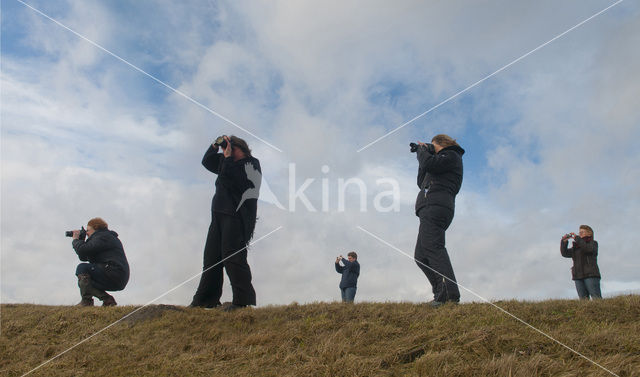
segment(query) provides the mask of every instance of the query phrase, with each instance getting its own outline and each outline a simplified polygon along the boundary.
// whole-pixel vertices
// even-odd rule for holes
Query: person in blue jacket
[[[343,274],[339,286],[341,290],[342,301],[352,303],[354,300],[357,288],[357,281],[360,271],[360,266],[357,260],[357,254],[354,252],[348,252],[348,259],[343,258],[342,255],[336,258],[335,264],[335,268],[338,273]],[[341,261],[343,265],[339,265]]]

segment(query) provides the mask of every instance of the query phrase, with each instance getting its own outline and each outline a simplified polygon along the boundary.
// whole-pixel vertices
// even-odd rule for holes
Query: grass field
[[[447,305],[435,310],[424,304],[396,303],[315,303],[306,305],[277,306],[240,310],[232,313],[164,305],[150,306],[144,308],[29,374],[33,376],[612,376],[608,372],[488,304]],[[619,376],[640,376],[640,296],[631,295],[590,302],[574,300],[555,300],[540,302],[500,301],[497,305]],[[1,309],[0,376],[21,376],[138,308],[131,306],[103,308],[2,304]]]

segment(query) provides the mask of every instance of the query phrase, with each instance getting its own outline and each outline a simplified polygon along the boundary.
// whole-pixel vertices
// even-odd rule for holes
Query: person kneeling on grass
[[[104,306],[117,306],[116,300],[105,291],[119,291],[124,289],[129,279],[129,265],[121,242],[116,232],[108,229],[108,225],[102,218],[94,218],[88,221],[86,232],[88,237],[85,242],[85,230],[75,230],[71,233],[73,238],[72,245],[80,260],[89,263],[82,263],[77,266],[76,273],[82,299],[78,306],[94,306],[93,295],[101,300]]]
[[[342,274],[340,285],[342,300],[344,302],[352,303],[354,300],[357,288],[357,281],[360,271],[360,266],[357,260],[357,254],[354,252],[348,252],[348,259],[345,259],[341,256],[337,257],[335,263],[335,268],[338,273]],[[341,261],[343,265],[339,265]]]

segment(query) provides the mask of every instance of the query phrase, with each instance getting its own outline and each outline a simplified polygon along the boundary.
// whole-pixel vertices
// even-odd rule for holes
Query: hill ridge
[[[349,304],[320,302],[305,305],[269,306],[230,313],[168,305],[152,305],[144,307],[112,327],[30,374],[34,376],[186,376],[250,376],[398,376],[402,375],[457,376],[477,375],[496,376],[612,375],[604,370],[531,329],[488,304],[475,303],[450,305],[434,309],[425,304],[403,303],[363,303]],[[584,355],[619,376],[640,376],[640,295],[630,295],[589,302],[574,300],[551,300],[539,302],[499,301],[501,307]],[[103,328],[122,318],[141,306],[101,307],[46,306],[23,304],[1,304],[0,375],[20,376]]]

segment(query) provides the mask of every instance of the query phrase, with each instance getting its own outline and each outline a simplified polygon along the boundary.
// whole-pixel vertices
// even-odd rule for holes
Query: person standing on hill
[[[420,189],[416,200],[415,211],[420,220],[419,232],[415,249],[414,259],[428,279],[432,287],[434,298],[429,304],[433,307],[438,307],[447,302],[459,302],[460,294],[449,256],[445,247],[445,232],[453,220],[455,208],[455,198],[459,191],[463,180],[463,167],[462,156],[465,152],[454,139],[447,135],[441,134],[433,137],[430,144],[423,143],[413,144],[411,149],[416,152],[419,164],[417,180],[417,184]]]
[[[212,308],[221,306],[220,300],[223,286],[223,267],[227,274],[232,287],[233,299],[230,305],[224,306],[223,310],[231,311],[251,305],[256,305],[256,294],[251,282],[252,276],[247,260],[247,248],[253,235],[257,217],[257,202],[261,181],[261,169],[259,160],[253,157],[246,141],[235,136],[222,136],[210,145],[203,158],[202,163],[205,168],[218,176],[215,182],[215,194],[212,201],[212,219],[206,241],[203,262],[203,271],[200,282],[192,301],[189,307],[199,307]],[[220,146],[224,149],[223,153],[218,153]]]
[[[105,291],[119,291],[124,289],[128,282],[130,273],[129,266],[122,244],[116,232],[108,229],[108,224],[101,218],[94,218],[88,221],[86,232],[82,230],[72,230],[72,246],[81,261],[88,262],[79,264],[76,270],[81,297],[80,306],[94,306],[94,296],[103,301],[103,306],[113,306],[118,305],[113,297]]]
[[[572,273],[572,278],[575,283],[576,289],[580,299],[601,299],[600,283],[601,275],[597,264],[598,248],[598,242],[594,240],[594,234],[592,228],[587,225],[580,225],[579,230],[579,234],[571,233],[566,234],[562,237],[560,247],[561,255],[566,258],[572,258],[573,262]],[[573,238],[573,243],[572,247],[568,248],[568,240]]]
[[[352,303],[354,300],[357,288],[357,281],[360,271],[360,266],[357,260],[357,254],[354,252],[348,252],[348,259],[343,258],[341,255],[335,259],[335,270],[342,275],[339,287],[341,291],[342,301],[345,302]],[[343,265],[340,265],[341,261]]]

